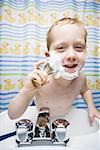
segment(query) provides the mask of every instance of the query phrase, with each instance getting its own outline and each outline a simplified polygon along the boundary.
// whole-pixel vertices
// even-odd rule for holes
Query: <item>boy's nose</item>
[[[71,62],[75,62],[76,61],[76,57],[74,56],[67,56],[67,61]]]
[[[75,52],[71,51],[70,52],[66,54],[66,57],[67,61],[71,62],[75,62],[76,61],[76,57]]]

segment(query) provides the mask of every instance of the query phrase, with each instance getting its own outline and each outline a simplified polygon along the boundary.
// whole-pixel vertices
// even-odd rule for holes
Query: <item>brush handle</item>
[[[35,87],[38,87],[39,85],[36,79],[34,77],[32,81],[32,82]]]

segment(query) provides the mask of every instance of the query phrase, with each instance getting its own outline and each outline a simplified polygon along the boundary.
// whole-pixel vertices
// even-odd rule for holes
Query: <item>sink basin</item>
[[[87,111],[86,111],[82,109],[72,108],[68,114],[64,116],[60,115],[62,116],[52,118],[52,121],[56,119],[62,118],[68,120],[69,124],[70,122],[69,134],[68,132],[69,138],[70,139],[67,146],[68,147],[62,146],[47,146],[49,145],[44,146],[34,146],[34,150],[39,150],[40,148],[41,147],[41,150],[47,150],[48,147],[48,150],[55,150],[55,148],[59,149],[60,150],[86,150],[99,150],[100,146],[99,144],[100,142],[100,120],[96,119],[95,120],[93,126],[91,127],[88,120],[88,116]],[[29,106],[23,115],[19,118],[14,120],[10,120],[8,116],[8,112],[6,111],[2,112],[0,115],[0,148],[3,150],[10,150],[21,149],[19,150],[25,149],[32,150],[33,148],[32,146],[26,147],[17,147],[17,145],[15,141],[16,137],[15,132],[15,122],[16,122],[21,119],[30,119],[35,125],[38,112],[35,106]]]

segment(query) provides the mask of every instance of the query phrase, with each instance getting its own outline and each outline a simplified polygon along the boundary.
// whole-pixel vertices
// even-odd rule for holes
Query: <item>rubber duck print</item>
[[[87,83],[91,90],[94,90],[94,85],[89,78],[87,81]]]
[[[10,83],[12,82],[11,79],[6,79],[5,82],[4,89],[7,91],[14,89],[16,86],[16,84],[14,83]]]
[[[0,54],[8,54],[9,52],[9,48],[10,50],[9,45],[9,43],[5,42],[4,41],[1,45],[0,50]]]
[[[26,54],[28,54],[30,49],[30,46],[29,48],[30,43],[29,42],[25,42],[23,49],[23,53]]]
[[[99,58],[100,54],[100,47],[96,45],[92,51],[92,55],[94,56],[98,56]]]
[[[40,44],[38,43],[37,42],[34,48],[33,47],[33,52],[37,55],[41,54],[40,53]]]
[[[51,23],[53,24],[57,19],[57,14],[55,13],[51,13],[50,17],[51,15]]]
[[[26,17],[24,13],[22,12],[21,11],[18,15],[19,19],[19,24],[25,24],[26,22]]]
[[[10,23],[15,23],[15,19],[16,18],[12,17],[12,13],[10,8],[5,9],[5,13],[4,11],[5,15],[5,20],[9,22]]]
[[[18,87],[20,90],[23,86],[23,81],[24,80],[20,79],[18,81]]]
[[[36,15],[35,11],[33,7],[31,7],[28,11],[28,21],[31,22],[36,21]]]
[[[16,43],[15,42],[14,47],[15,48],[11,49],[11,53],[14,54],[18,55],[21,54],[21,44],[20,43]]]
[[[38,22],[42,25],[45,25],[47,22],[44,16],[44,15],[39,13],[37,17],[38,18]]]
[[[96,82],[96,89],[100,91],[100,79],[97,79]]]
[[[87,26],[94,26],[95,21],[94,20],[92,15],[88,15],[87,17],[86,15],[85,21]]]

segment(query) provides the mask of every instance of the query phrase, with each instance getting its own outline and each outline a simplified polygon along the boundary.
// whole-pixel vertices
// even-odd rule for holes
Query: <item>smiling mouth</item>
[[[73,73],[76,72],[78,64],[68,64],[70,65],[66,64],[68,65],[63,65],[65,72]]]
[[[76,68],[77,66],[77,64],[72,64],[74,65],[63,65],[63,67],[68,68]]]

